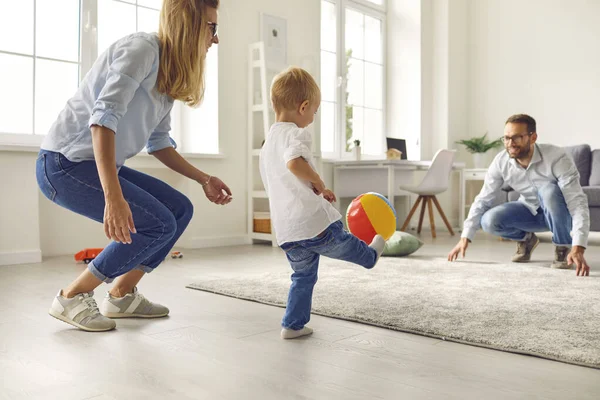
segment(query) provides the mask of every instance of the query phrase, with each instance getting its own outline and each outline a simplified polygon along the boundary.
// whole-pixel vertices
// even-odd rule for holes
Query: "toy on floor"
[[[183,257],[183,254],[181,252],[177,251],[173,251],[171,254],[171,258],[174,259],[180,258],[179,259]]]
[[[347,226],[351,233],[368,244],[372,241],[377,233],[387,240],[393,235],[396,229],[396,213],[393,207],[385,197],[378,193],[370,192],[361,195],[354,199],[348,208],[346,215]]]
[[[74,256],[75,260],[79,262],[83,262],[86,264],[88,264],[100,254],[103,250],[103,248],[88,248],[79,252]]]

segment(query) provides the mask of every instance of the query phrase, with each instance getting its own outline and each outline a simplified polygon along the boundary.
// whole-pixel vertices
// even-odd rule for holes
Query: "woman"
[[[75,281],[57,293],[49,312],[52,316],[86,331],[107,331],[115,328],[116,324],[111,318],[136,317],[152,318],[167,316],[168,308],[151,302],[138,292],[136,286],[145,273],[149,273],[164,260],[189,223],[193,212],[192,204],[185,196],[161,181],[123,166],[125,160],[139,153],[144,147],[167,167],[199,183],[210,201],[223,206],[231,201],[231,191],[222,181],[195,168],[175,151],[176,144],[170,137],[170,112],[175,100],[185,101],[189,106],[197,106],[203,99],[206,53],[213,43],[217,44],[217,10],[220,0],[163,0],[158,34],[137,33],[119,40],[100,56],[84,79],[74,97],[69,100],[42,145],[36,168],[38,183],[43,194],[58,205],[103,223],[106,236],[113,240]],[[103,282],[109,282],[118,277],[115,283],[98,309],[92,291]]]

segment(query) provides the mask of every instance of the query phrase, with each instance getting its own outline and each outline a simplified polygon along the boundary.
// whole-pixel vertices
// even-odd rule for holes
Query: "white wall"
[[[421,46],[422,50],[422,85],[423,97],[422,112],[423,128],[421,132],[422,150],[422,159],[426,160],[431,159],[437,150],[444,148],[457,149],[455,141],[468,136],[468,91],[469,83],[468,70],[468,0],[424,0],[422,9],[423,33]],[[456,161],[465,161],[459,151]]]
[[[238,244],[247,241],[246,211],[247,207],[246,151],[247,45],[260,39],[259,24],[261,12],[286,18],[288,22],[288,62],[309,69],[319,80],[320,50],[320,2],[315,0],[298,5],[296,0],[224,0],[220,11],[219,88],[220,149],[226,159],[195,159],[190,162],[208,173],[218,176],[231,187],[235,200],[226,207],[214,205],[207,201],[200,186],[159,167],[158,163],[151,158],[135,158],[132,166],[166,181],[190,197],[195,207],[195,216],[179,244],[185,247],[202,247],[223,244]],[[85,247],[100,247],[106,244],[101,225],[64,210],[50,202],[39,194],[35,180],[35,154],[30,152],[6,152],[0,150],[0,185],[3,194],[0,198],[0,265],[20,261],[34,262],[41,250],[44,256],[71,254]],[[194,134],[203,135],[200,129]]]
[[[600,0],[473,0],[469,2],[470,8],[469,25],[471,42],[469,59],[470,77],[470,90],[469,125],[471,134],[482,134],[488,130],[493,138],[501,135],[506,117],[516,113],[528,113],[538,121],[539,141],[562,145],[588,143],[594,148],[600,148],[600,45]]]
[[[522,112],[531,114],[537,121],[541,141],[562,145],[588,143],[594,147],[600,147],[600,115],[597,111],[600,107],[600,47],[596,43],[600,33],[600,26],[597,22],[600,12],[600,2],[585,0],[422,0],[421,5],[421,118],[422,159],[429,159],[437,149],[445,146],[458,149],[458,159],[472,166],[471,155],[455,141],[489,132],[490,138],[500,137],[507,116]],[[490,151],[488,159],[495,155]]]
[[[35,177],[35,166],[36,154],[28,153],[0,152],[0,265],[11,264],[21,261],[26,262],[36,262],[41,259],[39,230],[38,225],[38,190]]]
[[[391,137],[406,139],[407,151],[408,158],[412,160],[420,160],[421,152],[420,141],[421,121],[421,0],[416,0],[388,1],[387,26],[387,129],[386,136]]]
[[[423,0],[418,2],[419,10],[419,35],[413,35],[412,42],[417,41],[419,52],[413,55],[420,63],[419,85],[420,99],[416,113],[420,119],[420,129],[419,133],[420,147],[419,159],[430,161],[439,149],[457,149],[456,140],[468,136],[467,129],[468,125],[467,112],[468,99],[465,87],[468,83],[466,67],[467,61],[467,0]],[[458,213],[459,209],[458,194],[459,187],[458,174],[452,173],[449,190],[438,196],[441,205],[452,226],[458,226]],[[442,230],[446,229],[441,217],[435,212],[436,229]],[[398,60],[399,64],[406,63],[412,65],[415,60]],[[464,161],[462,154],[458,152],[456,161]],[[419,174],[415,179],[415,184],[419,182],[423,175]],[[396,87],[393,91],[401,91],[403,87]],[[429,227],[428,217],[423,226]],[[413,225],[417,223],[417,218],[413,218]],[[395,22],[402,24],[401,19]],[[405,8],[402,12],[410,11]]]

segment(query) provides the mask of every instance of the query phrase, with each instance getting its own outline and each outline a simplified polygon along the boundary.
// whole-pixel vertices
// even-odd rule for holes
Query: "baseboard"
[[[238,235],[236,236],[205,237],[195,237],[190,239],[187,247],[191,249],[211,248],[218,247],[222,247],[237,246],[251,244],[251,241],[247,235]]]
[[[0,266],[15,265],[23,264],[38,263],[42,261],[41,250],[33,250],[29,251],[0,252]]]
[[[449,232],[448,228],[447,228],[443,222],[440,225],[436,224],[435,228],[437,233],[438,232]],[[411,232],[416,232],[416,231],[418,227],[418,223],[416,224],[409,224],[406,231],[410,233]],[[458,232],[462,232],[463,229],[458,225],[460,224],[452,224],[451,222],[451,226],[455,233]],[[422,227],[422,231],[431,231],[431,228],[429,224],[424,223]],[[397,230],[399,230],[401,226],[397,226]]]
[[[435,222],[436,231],[444,231],[449,232],[444,222],[440,217],[439,222],[437,218],[433,221]],[[449,222],[453,230],[457,231],[458,230],[462,231],[462,229],[457,218],[450,218]],[[418,215],[412,218],[407,228],[411,230],[416,230],[418,227]],[[430,224],[428,214],[423,222],[422,228],[430,230]],[[397,229],[400,229],[404,221],[403,219],[397,222]]]

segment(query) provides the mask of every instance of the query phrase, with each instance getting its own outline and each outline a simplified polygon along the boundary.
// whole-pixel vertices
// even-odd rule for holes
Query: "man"
[[[568,269],[575,263],[577,276],[589,276],[589,267],[584,257],[589,231],[589,211],[587,198],[580,185],[578,170],[563,149],[549,144],[537,144],[536,121],[528,115],[520,114],[509,117],[505,125],[503,140],[506,150],[496,156],[489,168],[481,192],[476,198],[465,222],[461,239],[448,256],[449,261],[455,261],[461,253],[463,257],[478,228],[482,227],[484,231],[517,242],[517,253],[512,257],[512,262],[528,262],[534,249],[540,242],[534,232],[551,231],[555,250],[553,268]],[[506,183],[521,196],[518,201],[508,202],[493,208],[491,206],[496,193]]]

